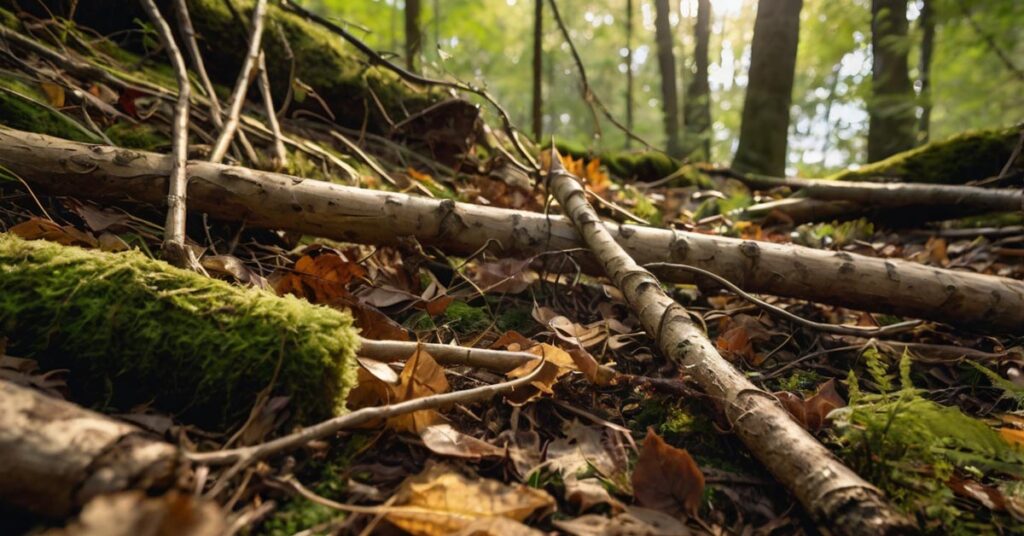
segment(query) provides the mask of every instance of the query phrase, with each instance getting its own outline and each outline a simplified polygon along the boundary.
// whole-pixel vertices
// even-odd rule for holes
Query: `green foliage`
[[[50,135],[78,141],[95,143],[101,141],[99,137],[86,130],[83,126],[46,104],[32,98],[36,91],[15,80],[0,79],[0,124],[16,129]],[[19,89],[27,90],[24,94]]]
[[[879,393],[868,393],[862,390],[853,371],[848,375],[850,405],[833,413],[840,436],[844,458],[857,472],[888,493],[899,506],[925,519],[925,525],[946,533],[971,534],[974,513],[956,508],[952,503],[953,494],[945,482],[956,472],[967,472],[978,476],[1007,474],[1014,478],[1024,476],[1024,457],[983,422],[966,415],[957,408],[943,406],[923,397],[923,392],[913,386],[910,376],[911,360],[905,353],[899,364],[900,387],[896,387],[894,378],[877,352],[868,350],[864,355],[869,375],[879,387]]]
[[[70,369],[70,388],[77,401],[126,411],[145,403],[203,425],[222,427],[248,414],[260,391],[272,386],[272,392],[292,396],[291,409],[302,420],[320,419],[343,411],[346,394],[354,382],[357,341],[350,314],[307,303],[291,296],[280,297],[258,290],[240,288],[153,260],[135,251],[115,254],[80,249],[42,241],[25,241],[7,234],[0,234],[0,337],[7,337],[9,353],[36,359],[44,369]]]
[[[114,144],[124,148],[152,151],[166,147],[170,144],[170,140],[164,133],[148,124],[144,123],[131,124],[126,122],[117,122],[106,129],[105,134]]]
[[[993,386],[1003,391],[1004,397],[1013,399],[1017,405],[1019,409],[1024,409],[1024,387],[1017,384],[1004,378],[996,372],[980,364],[968,360],[968,364],[987,378]]]

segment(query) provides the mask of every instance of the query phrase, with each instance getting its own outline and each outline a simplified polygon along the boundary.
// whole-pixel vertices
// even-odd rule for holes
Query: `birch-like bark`
[[[656,277],[638,264],[616,241],[587,200],[585,191],[577,178],[565,171],[557,157],[553,156],[554,167],[548,178],[549,190],[562,207],[607,275],[621,292],[647,332],[668,359],[703,389],[750,451],[801,503],[818,523],[827,527],[831,534],[848,535],[910,533],[910,521],[887,504],[881,492],[845,466],[792,418],[773,396],[757,387],[721,357],[707,336],[691,319],[687,311],[667,295]]]
[[[607,229],[638,263],[668,262],[689,264],[720,275],[747,291],[804,299],[869,311],[892,313],[994,331],[1021,332],[1024,328],[1024,281],[961,271],[947,270],[896,259],[875,258],[847,253],[639,226],[610,224]],[[498,255],[526,257],[548,251],[580,248],[580,237],[570,222],[561,217],[344,186],[280,174],[194,161],[190,166],[190,208],[224,220],[245,221],[247,226],[294,231],[342,241],[387,245],[399,244],[407,236],[457,255],[469,255],[484,247]],[[0,127],[0,163],[39,191],[100,201],[162,203],[172,159],[168,156],[100,145],[90,145]],[[668,269],[656,272],[665,282],[693,283],[693,275]],[[585,268],[589,258],[580,256]]]
[[[0,501],[44,516],[59,518],[69,515],[98,495],[131,489],[162,490],[174,485],[177,471],[181,465],[176,447],[151,438],[135,427],[30,389],[0,379]]]

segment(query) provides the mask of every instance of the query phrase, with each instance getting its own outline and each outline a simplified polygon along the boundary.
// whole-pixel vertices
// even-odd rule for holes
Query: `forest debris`
[[[451,425],[442,423],[428,426],[420,431],[420,436],[425,446],[433,452],[440,455],[471,459],[479,459],[485,457],[504,457],[505,449],[497,447],[487,442],[473,437],[454,429]]]
[[[402,371],[397,385],[390,385],[364,369],[360,369],[358,386],[349,394],[349,406],[353,408],[362,408],[404,402],[414,399],[448,392],[450,388],[443,369],[426,351],[419,348],[408,358]],[[398,416],[388,420],[387,427],[398,431],[421,432],[430,426],[443,422],[443,418],[436,410],[424,410]],[[380,424],[368,423],[367,426],[373,427]]]
[[[10,228],[9,232],[27,240],[36,240],[41,239],[69,246],[79,246],[91,248],[97,248],[99,244],[95,237],[90,234],[81,231],[70,225],[59,225],[52,221],[36,217],[32,218]]]
[[[227,526],[221,509],[214,502],[189,494],[173,491],[160,496],[150,497],[139,491],[130,491],[97,497],[89,502],[75,520],[63,529],[55,529],[44,532],[45,536],[159,536],[171,534],[179,536],[219,536],[225,533]]]
[[[834,379],[829,379],[818,388],[815,394],[805,399],[793,393],[787,392],[778,392],[774,394],[795,419],[809,431],[814,433],[820,430],[824,425],[828,415],[832,410],[847,406],[845,402],[836,390]]]
[[[386,517],[388,521],[413,534],[424,536],[445,535],[460,531],[478,519],[501,516],[517,521],[522,521],[536,512],[545,512],[554,507],[555,500],[544,491],[523,485],[509,486],[497,481],[480,477],[468,478],[443,464],[431,464],[421,473],[406,480],[397,493],[396,507],[389,509]]]
[[[651,509],[627,506],[623,512],[617,514],[611,518],[596,514],[585,515],[569,520],[561,520],[553,521],[556,527],[574,536],[605,536],[610,535],[653,536],[689,536],[699,533],[689,528],[676,517]]]
[[[512,405],[521,406],[545,394],[552,395],[554,386],[558,379],[576,369],[573,359],[566,351],[548,344],[539,344],[526,351],[545,360],[542,365],[540,360],[525,363],[505,374],[510,378],[518,378],[528,375],[538,367],[542,367],[539,373],[529,386],[508,393],[505,399]]]
[[[563,425],[565,437],[557,439],[549,444],[546,451],[546,460],[551,469],[561,474],[567,500],[577,506],[581,513],[598,504],[609,504],[616,511],[621,511],[625,506],[610,494],[599,478],[600,477],[621,486],[629,481],[626,475],[626,464],[627,456],[620,443],[614,450],[603,440],[604,430],[585,426],[576,419]],[[597,474],[586,475],[592,467]]]
[[[697,515],[703,495],[704,485],[704,476],[691,456],[685,449],[680,449],[667,444],[653,429],[649,429],[632,476],[633,493],[639,505],[661,511],[676,516],[684,514],[692,517]]]
[[[43,515],[59,518],[70,514],[97,496],[132,489],[162,491],[174,485],[180,464],[175,447],[150,438],[137,428],[26,387],[0,380],[0,475],[0,501]]]
[[[799,298],[878,312],[887,312],[992,330],[1019,331],[1024,324],[1024,281],[966,272],[939,269],[896,259],[873,258],[854,254],[629,225],[606,226],[607,231],[641,264],[666,261],[687,262],[738,283],[744,290]],[[193,161],[190,165],[190,207],[231,221],[245,220],[248,226],[292,230],[324,237],[363,243],[396,244],[402,236],[412,236],[425,245],[438,245],[451,254],[471,254],[490,244],[500,244],[503,255],[534,255],[543,250],[566,250],[580,247],[580,236],[569,221],[563,217],[413,197],[398,193],[373,191],[233,167]],[[171,166],[167,156],[95,146],[0,128],[0,164],[21,176],[29,185],[57,194],[103,201],[131,199],[136,202],[162,203],[164,195],[163,178]],[[656,272],[668,282],[692,282],[694,275],[666,268]],[[583,267],[593,270],[595,265],[584,262]]]
[[[123,411],[143,402],[211,427],[221,426],[248,414],[259,392],[270,387],[274,393],[292,395],[293,411],[302,420],[326,417],[340,409],[355,378],[357,338],[349,314],[309,304],[294,297],[279,297],[253,289],[245,289],[175,268],[134,251],[115,254],[84,250],[43,241],[25,241],[8,234],[0,234],[0,335],[8,338],[8,352],[37,360],[44,369],[68,368],[75,380],[69,384],[72,395],[84,403],[99,401]]]

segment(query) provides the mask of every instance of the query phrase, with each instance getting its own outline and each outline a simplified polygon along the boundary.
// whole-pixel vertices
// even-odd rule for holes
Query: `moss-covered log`
[[[833,175],[830,179],[849,181],[889,181],[946,184],[963,184],[970,181],[983,179],[998,175],[1010,158],[1020,139],[1020,128],[1012,127],[1003,129],[968,131],[942,141],[933,142],[914,149],[896,154],[884,160]],[[1024,168],[1024,156],[1019,156],[1014,166],[1018,169]]]
[[[8,339],[8,354],[34,358],[46,369],[70,369],[69,387],[76,401],[125,411],[144,403],[199,424],[219,428],[247,415],[262,390],[290,396],[292,411],[302,420],[319,419],[342,411],[346,395],[353,384],[357,338],[348,313],[310,304],[293,297],[279,297],[257,290],[239,288],[155,261],[137,252],[114,254],[80,249],[42,241],[25,241],[8,234],[0,234],[0,336]]]
[[[650,182],[663,178],[677,171],[682,166],[681,162],[666,154],[655,151],[634,152],[630,151],[612,151],[599,153],[589,150],[582,146],[563,142],[557,142],[556,147],[561,155],[570,156],[577,159],[599,159],[614,176],[627,180],[635,180]],[[550,147],[550,143],[545,143],[542,148],[546,149]]]
[[[312,110],[322,115],[333,115],[339,124],[355,128],[368,127],[371,131],[384,132],[389,128],[389,121],[398,122],[442,99],[442,94],[437,90],[410,85],[388,70],[372,65],[361,53],[325,28],[281,8],[272,2],[267,12],[268,30],[263,43],[274,96],[281,101],[295,79],[312,88],[330,109],[330,114],[326,114],[317,100],[311,97],[294,105]],[[248,36],[247,27],[253,0],[230,0],[239,17],[229,9],[227,0],[188,0],[188,6],[210,76],[216,82],[228,88],[233,85],[247,48]],[[77,24],[107,35],[115,33],[138,34],[138,20],[147,20],[138,3],[121,0],[92,0],[76,4],[73,17]],[[17,3],[13,0],[0,0],[0,6],[16,11],[18,7],[36,16],[48,18],[47,11],[65,16],[71,4],[63,0],[49,0]],[[156,0],[168,21],[174,24],[170,0]],[[120,43],[131,49],[141,50],[141,44],[121,39]]]

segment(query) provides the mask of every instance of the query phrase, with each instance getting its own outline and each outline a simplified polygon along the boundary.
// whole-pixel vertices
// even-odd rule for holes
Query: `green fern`
[[[990,383],[995,387],[1001,389],[1004,397],[1014,400],[1018,409],[1024,409],[1024,387],[1016,384],[1004,378],[996,372],[980,364],[972,362],[967,363],[989,379]]]

